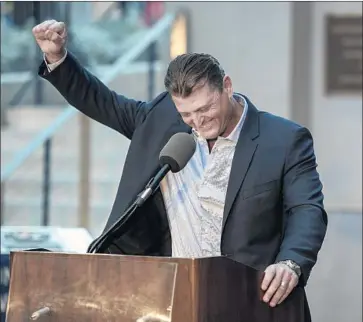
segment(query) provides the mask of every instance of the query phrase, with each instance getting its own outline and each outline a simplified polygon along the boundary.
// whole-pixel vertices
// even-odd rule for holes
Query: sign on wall
[[[351,15],[347,16],[329,15],[326,18],[326,70],[325,74],[326,78],[326,90],[328,94],[357,94],[362,93],[362,16],[357,16]]]

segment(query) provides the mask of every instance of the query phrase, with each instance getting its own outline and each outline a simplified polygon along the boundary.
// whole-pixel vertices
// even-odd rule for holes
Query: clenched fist
[[[41,50],[45,55],[48,62],[50,63],[54,63],[60,60],[64,56],[67,37],[67,32],[65,24],[63,22],[59,22],[55,20],[48,20],[34,27],[32,31],[36,41],[39,46]]]

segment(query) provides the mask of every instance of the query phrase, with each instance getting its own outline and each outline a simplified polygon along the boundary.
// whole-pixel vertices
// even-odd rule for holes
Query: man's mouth
[[[211,128],[212,126],[212,122],[209,122],[200,127],[201,130],[207,130]]]

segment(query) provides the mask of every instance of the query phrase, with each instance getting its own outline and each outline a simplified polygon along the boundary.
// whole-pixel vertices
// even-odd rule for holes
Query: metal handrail
[[[78,111],[69,104],[66,109],[44,130],[40,133],[22,150],[17,153],[10,163],[1,169],[1,181],[2,183],[8,180],[14,173],[33,153],[55,135],[59,129],[76,115]],[[166,13],[146,34],[142,42],[138,43],[127,51],[114,63],[113,68],[109,70],[107,74],[100,78],[101,81],[106,84],[111,82],[120,72],[154,42],[171,26],[174,20],[174,14],[170,13]]]

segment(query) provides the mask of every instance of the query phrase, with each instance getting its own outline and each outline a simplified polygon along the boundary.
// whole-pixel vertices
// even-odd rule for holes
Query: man
[[[165,79],[166,91],[150,102],[136,101],[114,93],[82,67],[66,48],[67,33],[64,24],[53,20],[45,22],[33,28],[33,34],[44,55],[44,60],[39,70],[40,76],[49,81],[65,98],[69,103],[88,116],[119,132],[131,140],[130,146],[116,198],[106,229],[116,221],[159,168],[158,155],[163,146],[174,133],[181,132],[193,133],[197,146],[196,152],[185,168],[177,174],[169,173],[158,190],[133,217],[132,221],[108,250],[109,252],[142,255],[197,257],[222,255],[258,269],[265,269],[265,275],[261,287],[265,292],[263,300],[273,307],[284,301],[298,283],[305,285],[314,266],[326,232],[327,218],[323,205],[322,185],[319,179],[311,134],[307,129],[285,119],[258,110],[247,97],[234,92],[231,79],[223,70],[216,59],[207,54],[188,54],[180,56],[170,63]]]

